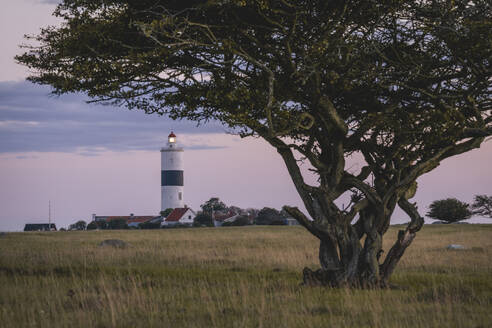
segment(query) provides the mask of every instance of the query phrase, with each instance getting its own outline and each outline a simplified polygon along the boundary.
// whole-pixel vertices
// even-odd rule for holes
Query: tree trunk
[[[359,239],[350,226],[351,233],[343,235],[339,235],[336,246],[331,240],[320,240],[319,256],[321,268],[315,271],[308,268],[304,268],[303,273],[303,280],[306,285],[319,285],[335,287],[352,287],[371,288],[378,287],[380,279],[378,258],[381,248],[381,238],[377,235],[372,238],[367,237],[362,248]]]
[[[386,256],[384,262],[380,263],[382,252],[382,234],[378,231],[373,223],[382,221],[365,217],[368,223],[364,233],[365,238],[360,238],[353,226],[349,225],[343,227],[332,227],[335,232],[335,238],[320,239],[319,256],[321,268],[315,271],[306,267],[303,271],[303,284],[313,286],[348,287],[357,288],[385,288],[389,286],[389,279],[397,264],[407,248],[412,242],[419,227],[409,225],[406,230],[401,230],[395,243]],[[363,247],[360,241],[363,240]]]
[[[318,285],[336,287],[375,288],[385,288],[389,286],[389,279],[406,249],[411,243],[424,223],[415,206],[402,197],[398,202],[399,206],[410,216],[411,221],[405,230],[399,231],[397,240],[381,263],[383,251],[382,247],[383,235],[386,231],[394,206],[381,209],[370,205],[360,212],[358,222],[353,225],[342,216],[333,215],[318,217],[315,221],[308,219],[298,208],[284,207],[287,212],[299,221],[299,223],[320,239],[319,258],[321,268],[315,271],[308,268],[303,269],[303,280],[305,285]]]

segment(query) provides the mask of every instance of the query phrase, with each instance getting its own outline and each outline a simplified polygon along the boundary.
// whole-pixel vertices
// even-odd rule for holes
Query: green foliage
[[[74,225],[74,228],[77,230],[85,230],[87,226],[87,223],[85,221],[81,220],[77,221]]]
[[[482,195],[475,195],[474,201],[471,207],[473,211],[473,214],[482,216],[492,218],[492,196]]]
[[[473,213],[469,209],[469,205],[454,198],[446,198],[448,199],[433,201],[429,207],[429,211],[427,214],[428,217],[450,223],[465,220],[470,218]]]
[[[173,208],[168,208],[162,211],[160,211],[160,215],[163,217],[167,217],[173,210]]]
[[[284,224],[283,219],[284,219],[279,211],[275,209],[266,207],[259,211],[258,215],[254,220],[255,224],[258,225],[282,225]]]
[[[217,197],[213,197],[200,206],[203,212],[211,215],[213,211],[219,211],[224,210],[227,208],[225,204],[218,198]]]
[[[199,213],[194,219],[194,225],[197,226],[204,226],[213,227],[214,225],[213,219],[210,215],[205,212],[201,212],[203,213]]]
[[[138,228],[141,229],[159,229],[161,227],[161,223],[160,221],[156,222],[152,222],[148,221],[147,222],[143,222],[138,225]]]
[[[92,221],[87,225],[86,230],[104,229],[108,229],[108,223],[105,221]]]

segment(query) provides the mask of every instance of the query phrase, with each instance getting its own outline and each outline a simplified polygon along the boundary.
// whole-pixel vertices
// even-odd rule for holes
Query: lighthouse
[[[161,210],[163,211],[169,208],[183,208],[184,206],[183,194],[184,190],[184,163],[183,158],[184,152],[183,148],[177,146],[177,137],[172,131],[168,137],[167,147],[161,148]]]

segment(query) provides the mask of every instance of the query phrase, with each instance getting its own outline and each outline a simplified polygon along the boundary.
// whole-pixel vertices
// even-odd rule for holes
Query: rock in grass
[[[98,246],[101,247],[103,247],[110,246],[116,248],[125,248],[130,246],[130,244],[122,240],[116,239],[110,239],[102,241]]]
[[[466,248],[462,245],[456,244],[451,244],[447,246],[446,249],[451,250],[462,250]]]

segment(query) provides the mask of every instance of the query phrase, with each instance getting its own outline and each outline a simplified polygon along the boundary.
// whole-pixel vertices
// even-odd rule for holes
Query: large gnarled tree
[[[38,44],[16,59],[35,71],[30,81],[53,86],[55,93],[84,92],[96,101],[108,102],[155,113],[199,121],[218,120],[244,136],[259,136],[275,147],[285,163],[310,217],[295,208],[284,208],[320,241],[319,257],[322,269],[315,271],[304,269],[304,279],[312,283],[369,287],[385,286],[397,263],[423,224],[423,219],[410,199],[415,195],[417,178],[437,167],[442,160],[478,147],[491,132],[491,9],[488,1],[361,1],[283,0],[164,1],[152,0],[64,0],[54,13],[63,19],[62,26],[46,28],[35,38]],[[412,218],[406,229],[399,231],[396,243],[383,255],[382,240],[396,206],[400,207]],[[318,178],[317,185],[307,184],[298,164],[300,159],[308,161]],[[353,153],[363,156],[365,165],[357,172],[346,170],[344,160]],[[348,192],[353,202],[342,209],[334,202]]]

